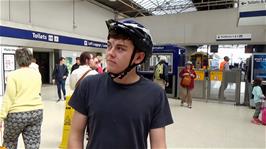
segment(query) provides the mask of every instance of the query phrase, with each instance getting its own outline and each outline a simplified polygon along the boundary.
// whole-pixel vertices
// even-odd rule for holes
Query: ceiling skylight
[[[134,2],[150,12],[155,15],[173,14],[185,12],[196,11],[196,9],[193,4],[191,0],[132,0],[130,1],[134,1]]]

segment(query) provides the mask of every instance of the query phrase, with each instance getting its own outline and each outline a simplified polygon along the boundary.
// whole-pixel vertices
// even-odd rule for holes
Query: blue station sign
[[[0,26],[0,36],[5,37],[6,37],[31,40],[47,42],[64,44],[68,44],[73,45],[90,47],[97,48],[107,48],[107,44],[104,42],[95,41],[91,40],[83,39],[72,37],[64,36],[53,34],[35,31],[28,30],[15,28],[12,27]]]

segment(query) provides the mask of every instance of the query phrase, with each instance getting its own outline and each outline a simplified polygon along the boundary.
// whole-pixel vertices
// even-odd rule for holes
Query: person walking
[[[109,31],[107,39],[107,73],[90,76],[83,79],[80,85],[75,90],[70,100],[69,105],[75,109],[72,121],[68,145],[68,149],[83,149],[83,145],[85,128],[88,127],[90,140],[86,147],[91,149],[104,148],[114,148],[118,149],[139,148],[145,149],[148,148],[147,141],[148,133],[150,138],[151,149],[158,148],[166,148],[165,131],[165,126],[173,122],[167,97],[165,91],[155,83],[137,74],[136,70],[136,66],[149,59],[152,53],[152,40],[146,28],[132,20],[117,21],[109,19],[106,23]]]
[[[0,129],[2,129],[3,122],[4,124],[3,146],[9,149],[16,149],[18,141],[20,134],[22,134],[22,138],[26,149],[39,149],[40,143],[41,132],[41,128],[43,117],[43,103],[40,95],[42,82],[40,73],[33,69],[28,67],[31,64],[32,54],[29,50],[24,48],[20,49],[17,49],[15,53],[15,58],[17,63],[19,67],[17,70],[10,72],[7,78],[7,83],[6,90],[4,95],[0,112]]]
[[[194,87],[194,79],[196,78],[196,74],[194,70],[193,69],[193,65],[191,61],[187,61],[186,64],[185,68],[183,68],[179,74],[179,76],[181,79],[180,86],[181,84],[181,106],[183,106],[185,102],[186,103],[187,103],[188,108],[192,108],[192,102],[191,91]]]
[[[230,69],[229,64],[229,60],[230,60],[228,56],[225,56],[224,58],[224,62],[223,60],[220,64],[219,70],[222,71],[229,71]],[[226,77],[223,77],[223,81],[222,79],[221,84],[219,89],[218,98],[221,99],[222,97],[222,95],[226,89],[228,85],[228,81],[227,81]],[[224,100],[225,99],[224,94],[223,96]]]
[[[153,81],[163,88],[164,90],[166,86],[168,86],[169,82],[168,84],[168,69],[167,60],[166,56],[161,56],[160,59],[159,63],[155,66],[154,72]]]
[[[65,101],[66,97],[65,82],[67,78],[69,72],[68,71],[68,70],[67,66],[63,63],[65,63],[65,58],[63,57],[62,56],[59,60],[59,64],[56,64],[55,68],[52,75],[53,79],[53,83],[56,83],[57,87],[58,98],[57,102],[61,100],[62,96],[61,94],[61,90],[62,90],[64,99]]]
[[[256,78],[254,81],[254,83],[252,93],[254,95],[255,111],[253,117],[253,119],[251,121],[252,123],[257,124],[261,124],[261,121],[259,120],[259,116],[261,112],[262,103],[264,102],[265,98],[265,97],[262,91],[261,86],[262,80],[260,78]]]

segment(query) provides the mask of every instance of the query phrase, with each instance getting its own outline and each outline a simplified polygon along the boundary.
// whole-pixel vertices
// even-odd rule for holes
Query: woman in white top
[[[70,76],[70,86],[71,90],[75,90],[76,85],[80,78],[84,75],[85,75],[85,76],[98,74],[98,72],[97,71],[93,69],[95,64],[94,65],[93,58],[94,57],[91,53],[87,52],[83,52],[82,54],[81,52],[80,59],[80,64],[79,68],[74,70]]]
[[[34,58],[31,59],[31,65],[30,63],[29,68],[31,68],[39,72],[39,66],[36,62],[36,59]]]

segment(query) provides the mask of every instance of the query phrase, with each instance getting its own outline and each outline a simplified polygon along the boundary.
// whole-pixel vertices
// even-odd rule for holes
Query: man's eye
[[[111,49],[112,48],[111,44],[107,44],[107,49]]]
[[[125,49],[121,47],[117,47],[117,50],[120,51],[125,51]]]

